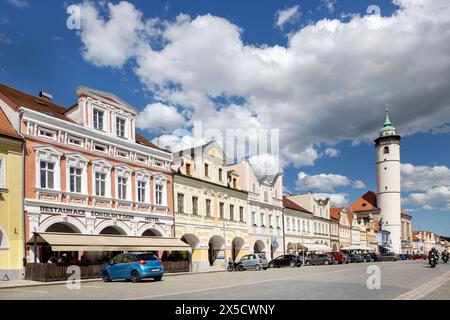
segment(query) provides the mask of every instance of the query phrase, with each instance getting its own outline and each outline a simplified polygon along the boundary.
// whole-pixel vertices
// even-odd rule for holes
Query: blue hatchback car
[[[162,263],[154,253],[124,253],[116,256],[108,263],[104,265],[100,272],[100,275],[105,282],[109,282],[116,279],[123,279],[130,280],[135,283],[140,281],[144,278],[152,278],[157,281],[161,281],[164,270]]]

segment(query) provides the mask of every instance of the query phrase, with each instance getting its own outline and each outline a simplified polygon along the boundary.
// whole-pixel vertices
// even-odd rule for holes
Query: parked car
[[[427,255],[425,254],[416,254],[412,255],[411,259],[414,260],[425,260],[427,259]]]
[[[335,260],[331,255],[325,254],[315,254],[305,259],[305,265],[309,266],[312,265],[327,265],[332,264],[336,261]]]
[[[399,254],[399,259],[402,260],[410,260],[412,259],[412,255],[410,254]]]
[[[152,253],[137,253],[128,253],[120,254],[116,256],[103,266],[100,272],[100,275],[105,282],[109,282],[113,280],[120,279],[130,280],[135,283],[140,281],[145,278],[152,278],[157,281],[159,281],[163,278],[164,268],[158,257]]]
[[[384,253],[377,255],[376,260],[377,261],[395,261],[399,260],[399,256],[395,253],[389,252],[388,253]]]
[[[327,252],[326,254],[330,255],[335,259],[335,263],[339,263],[340,264],[345,263],[349,263],[348,257],[345,253],[339,252]]]
[[[362,254],[362,256],[364,260],[364,262],[372,262],[376,261],[376,257],[377,255],[375,253],[371,252],[370,253],[366,253]]]
[[[283,255],[274,259],[269,262],[269,267],[272,268],[278,268],[284,266],[289,266],[293,268],[296,267],[300,267],[302,264],[302,259],[299,257],[295,255]]]
[[[241,263],[244,270],[250,269],[254,269],[258,271],[262,269],[265,270],[269,267],[269,263],[268,260],[264,254],[260,253],[254,253],[252,254],[248,254],[243,256],[239,261],[239,263]]]
[[[349,259],[349,261],[352,263],[357,263],[364,262],[364,259],[362,255],[358,254],[356,254],[350,253],[349,255],[348,253]]]

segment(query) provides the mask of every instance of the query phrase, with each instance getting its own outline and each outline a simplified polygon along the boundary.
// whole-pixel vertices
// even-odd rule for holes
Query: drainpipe
[[[24,242],[22,247],[23,257],[23,266],[25,269],[26,265],[26,243],[27,235],[24,233],[26,232],[25,225],[26,225],[25,206],[24,202],[25,196],[25,171],[24,173],[25,165],[25,152],[26,146],[25,139],[22,133],[21,132],[22,124],[23,110],[20,110],[19,117],[19,134],[22,138],[22,165],[21,171],[22,173],[22,184],[21,188],[22,192],[21,207],[22,220],[21,231]]]
[[[285,224],[284,222],[285,218],[284,220],[285,210],[287,209],[283,208],[282,213],[282,227],[283,243],[283,255],[286,255],[286,251],[285,238]]]

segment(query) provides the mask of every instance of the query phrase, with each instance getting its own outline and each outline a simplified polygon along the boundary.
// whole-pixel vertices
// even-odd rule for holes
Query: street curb
[[[429,293],[439,288],[446,281],[450,279],[450,271],[448,271],[439,277],[417,288],[411,290],[393,299],[394,300],[419,300],[424,297]]]
[[[66,285],[67,281],[51,281],[49,282],[41,282],[18,285],[5,286],[1,286],[1,281],[0,284],[0,291],[2,290],[22,288],[33,287],[47,286],[58,285]],[[224,272],[227,270],[212,270],[214,271],[196,272],[188,272],[172,273],[168,273],[164,274],[164,277],[168,277],[188,275],[197,275],[213,273]],[[82,279],[81,278],[80,283],[100,282],[102,282],[102,278],[94,278],[92,279]]]

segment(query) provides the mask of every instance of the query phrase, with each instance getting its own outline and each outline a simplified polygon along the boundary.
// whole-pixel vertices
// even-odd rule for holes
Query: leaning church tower
[[[401,188],[400,165],[400,147],[401,137],[398,135],[389,118],[388,110],[386,107],[386,118],[383,127],[379,133],[379,137],[375,140],[376,156],[377,184],[377,202],[380,209],[384,229],[390,232],[392,251],[399,253],[401,252]]]

